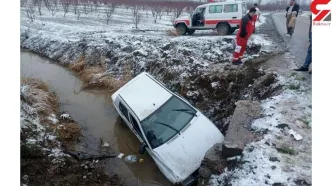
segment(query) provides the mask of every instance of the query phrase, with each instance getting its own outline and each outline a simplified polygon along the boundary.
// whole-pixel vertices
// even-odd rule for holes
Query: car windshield
[[[141,122],[141,125],[146,137],[152,148],[155,148],[163,144],[169,140],[173,137],[187,125],[192,119],[196,113],[196,110],[186,103],[177,97],[173,96],[168,100],[159,108],[153,113],[146,118]]]

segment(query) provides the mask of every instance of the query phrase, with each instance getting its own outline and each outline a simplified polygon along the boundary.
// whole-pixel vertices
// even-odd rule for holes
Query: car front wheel
[[[180,24],[176,26],[176,30],[179,35],[185,35],[187,33],[187,29],[186,25],[182,24]]]

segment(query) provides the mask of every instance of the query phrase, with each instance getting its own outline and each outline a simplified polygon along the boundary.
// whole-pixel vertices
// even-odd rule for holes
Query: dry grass
[[[179,36],[179,34],[176,29],[170,29],[168,30],[167,31],[167,35],[170,36]]]
[[[116,91],[118,89],[126,83],[132,78],[132,77],[129,65],[125,67],[122,74],[122,78],[119,79],[105,73],[105,67],[99,66],[95,66],[91,67],[87,66],[84,57],[80,57],[77,61],[69,66],[69,70],[70,69],[77,73],[77,74],[81,79],[84,83],[83,88],[104,88],[108,89],[112,92]]]
[[[77,73],[78,73],[84,70],[86,66],[85,60],[83,56],[81,56],[77,61],[69,66],[69,69]]]
[[[75,123],[68,123],[60,125],[56,128],[57,137],[58,136],[61,140],[66,141],[74,141],[78,140],[78,139],[81,135],[81,128]]]
[[[53,113],[57,113],[59,110],[59,105],[58,100],[56,96],[53,92],[50,92],[48,85],[44,82],[38,79],[28,78],[21,78],[21,84],[27,86],[27,88],[23,91],[25,92],[21,92],[21,98],[25,101],[31,106],[36,109],[37,113],[43,117],[48,116]]]
[[[48,84],[47,84],[39,79],[29,78],[21,78],[21,84],[28,85],[37,89],[40,89],[46,92],[49,92],[49,89]]]

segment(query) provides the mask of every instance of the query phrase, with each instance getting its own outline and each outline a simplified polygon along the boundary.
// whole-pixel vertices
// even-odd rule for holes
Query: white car
[[[237,29],[238,29],[242,18],[247,12],[247,6],[245,1],[241,0],[223,0],[222,2],[210,3],[201,5],[197,7],[192,15],[187,15],[178,17],[174,20],[173,25],[176,29],[179,34],[182,35],[189,34],[193,34],[197,30],[211,30],[217,29],[218,35],[224,35],[231,34]]]
[[[147,151],[161,171],[169,181],[176,185],[190,185],[198,176],[198,170],[207,150],[217,143],[221,143],[224,137],[214,124],[198,110],[189,104],[187,100],[169,90],[160,82],[147,73],[143,72],[131,80],[112,95],[113,104],[121,117],[141,142],[140,153]]]

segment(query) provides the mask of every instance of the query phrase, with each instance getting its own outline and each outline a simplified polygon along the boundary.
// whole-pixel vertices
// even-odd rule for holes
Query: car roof
[[[137,76],[125,85],[119,94],[126,103],[132,110],[136,115],[140,121],[141,121],[151,114],[168,100],[173,95],[168,90],[163,87],[151,76],[147,73],[143,72]]]
[[[198,8],[207,7],[205,6],[214,5],[220,5],[232,3],[243,3],[243,1],[239,0],[241,1],[237,0],[225,0],[227,1],[217,2],[211,3],[203,4],[197,7]]]

